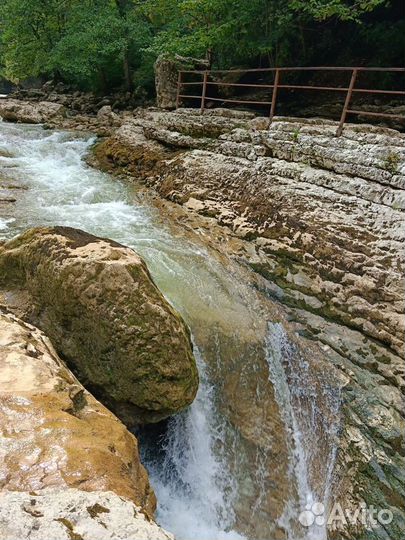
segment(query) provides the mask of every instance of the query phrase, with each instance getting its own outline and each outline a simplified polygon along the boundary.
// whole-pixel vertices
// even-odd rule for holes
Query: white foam
[[[173,532],[178,540],[242,540],[245,538],[230,529],[235,518],[232,508],[233,497],[236,487],[224,461],[213,451],[221,435],[221,426],[217,424],[213,402],[213,390],[206,376],[204,363],[199,351],[195,349],[200,375],[200,386],[196,400],[188,411],[171,419],[168,430],[169,436],[165,443],[163,461],[150,462],[151,479],[159,500],[158,516],[160,524]]]

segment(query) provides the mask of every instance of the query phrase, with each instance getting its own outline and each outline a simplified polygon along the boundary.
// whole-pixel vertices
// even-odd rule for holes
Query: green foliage
[[[293,32],[294,27],[292,10],[288,9],[284,0],[148,0],[147,8],[156,18],[156,24],[161,26],[151,46],[151,50],[157,54],[163,52],[202,57],[210,50],[214,52],[215,61],[219,66],[232,65],[232,63],[242,63],[258,56],[275,56],[280,40]]]
[[[163,52],[202,57],[209,51],[213,51],[215,64],[220,67],[228,67],[236,64],[244,65],[254,62],[274,65],[293,64],[304,65],[308,62],[319,63],[313,57],[320,54],[319,42],[323,33],[327,33],[329,41],[323,45],[328,50],[333,50],[335,40],[340,43],[340,38],[343,34],[347,43],[355,36],[368,16],[380,8],[385,8],[387,14],[392,3],[388,0],[146,0],[144,9],[154,23],[155,35],[149,49],[156,54]],[[378,52],[391,49],[386,42]],[[375,28],[377,20],[368,25],[371,32]],[[349,27],[350,23],[355,23],[355,28]],[[404,0],[393,0],[395,4]]]
[[[158,54],[210,57],[216,67],[275,65],[302,65],[338,62],[355,63],[379,60],[387,65],[400,58],[402,0],[2,0],[0,7],[0,69],[2,74],[11,80],[18,81],[34,76],[46,76],[73,83],[81,87],[103,91],[111,87],[125,86],[129,89],[140,87],[151,93],[153,86],[153,64]]]
[[[60,39],[65,16],[64,7],[65,2],[60,2],[56,0],[45,0],[41,2],[34,0],[3,0],[0,9],[2,42],[3,46],[3,58],[6,76],[13,80],[29,76],[35,76],[41,73],[46,67],[48,56],[54,45]]]
[[[362,15],[371,12],[379,6],[388,4],[387,0],[290,0],[290,5],[292,9],[306,13],[315,19],[322,21],[334,17],[344,21],[354,20],[359,22]]]
[[[294,129],[291,136],[292,136],[292,138],[293,142],[298,143],[299,141],[300,132],[300,128],[295,128],[297,129]]]
[[[98,0],[4,0],[0,12],[2,35],[4,71],[6,76],[14,81],[43,74],[54,76],[91,88],[104,87],[122,81],[125,69],[124,63],[128,55],[132,56],[130,69],[140,66],[142,57],[141,48],[145,46],[150,38],[148,23],[139,10],[135,2]]]

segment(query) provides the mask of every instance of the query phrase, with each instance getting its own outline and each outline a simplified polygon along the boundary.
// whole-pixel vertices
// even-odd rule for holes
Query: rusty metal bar
[[[276,108],[276,104],[278,88],[280,76],[280,72],[279,69],[276,69],[275,73],[274,86],[271,105],[270,114],[270,123],[271,123],[275,113]]]
[[[179,98],[185,98],[196,99],[201,100],[202,96],[203,95],[188,95],[180,94]]]
[[[343,130],[343,126],[346,119],[347,111],[349,107],[354,86],[356,81],[357,75],[357,68],[353,69],[351,78],[348,90],[343,108],[340,121],[339,124],[336,134],[337,138],[341,136]]]
[[[182,71],[179,71],[178,74],[177,88],[176,103],[176,109],[180,108],[179,107],[180,101],[180,92],[182,85]]]
[[[347,87],[334,87],[312,86],[290,85],[279,85],[278,89],[279,88],[288,89],[295,89],[316,90],[329,91],[327,90],[336,91],[347,91],[350,89]],[[365,89],[363,88],[359,89],[353,88],[351,92],[356,93],[382,94],[398,95],[405,96],[405,91],[399,91],[372,89]]]
[[[329,67],[325,66],[319,66],[317,67],[290,67],[268,68],[241,69],[221,70],[211,70],[210,73],[238,73],[261,72],[274,72],[278,70],[283,71],[352,71],[354,68],[358,71],[385,72],[405,72],[405,68],[391,67],[384,68],[376,67],[337,67],[333,66]],[[183,70],[182,73],[195,74],[203,74],[203,70]]]
[[[274,86],[275,85],[262,84],[242,83],[229,83],[215,82],[211,81],[207,83],[208,85],[217,86],[238,87],[244,87],[263,88],[273,88]]]
[[[246,104],[265,105],[271,105],[271,102],[263,101],[242,100],[229,99],[225,98],[221,98],[207,97],[206,100],[211,101],[223,102],[234,103]],[[195,96],[181,96],[184,97],[197,97]],[[198,96],[199,98],[202,96]]]
[[[348,90],[348,88],[342,87],[327,87],[319,86],[299,85],[279,85],[278,88],[287,89],[294,89],[315,90],[322,90],[329,91],[327,90],[336,91],[342,91],[344,92]]]
[[[297,89],[330,91],[338,91],[347,92],[349,88],[347,87],[333,87],[321,86],[299,85],[278,85],[278,89]],[[266,84],[240,83],[229,83],[213,82],[209,81],[206,85],[233,87],[248,87],[260,89],[261,88],[274,88],[274,85]],[[359,89],[353,88],[353,93],[387,94],[405,96],[405,91],[401,91],[365,89]],[[200,82],[191,82],[189,83],[182,83],[183,86],[194,85],[200,85],[204,83]]]
[[[383,117],[399,119],[404,121],[405,123],[405,116],[398,115],[385,113],[369,112],[368,111],[356,110],[349,109],[345,112],[356,114],[370,116]]]
[[[205,100],[207,87],[208,73],[206,70],[204,73],[203,84],[203,86],[201,100],[201,111],[202,115],[204,113],[205,105]]]
[[[405,91],[400,91],[384,90],[362,89],[358,89],[354,88],[352,93],[362,93],[377,94],[381,94],[398,95],[405,96]]]

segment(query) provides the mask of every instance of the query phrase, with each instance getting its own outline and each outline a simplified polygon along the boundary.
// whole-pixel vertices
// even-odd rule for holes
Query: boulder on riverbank
[[[165,54],[161,54],[157,59],[154,66],[155,74],[156,99],[158,107],[165,109],[172,109],[176,107],[178,82],[178,76],[179,70],[198,70],[209,69],[209,61],[205,59],[197,59],[189,57],[184,57],[177,55],[173,59]]]
[[[0,311],[0,456],[0,491],[40,492],[44,489],[51,488],[63,492],[68,488],[77,488],[86,492],[112,492],[118,496],[132,501],[152,517],[156,504],[155,496],[149,484],[147,474],[139,459],[137,441],[121,422],[92,396],[69,371],[54,350],[49,340],[41,331],[9,314]],[[0,497],[0,524],[5,515],[5,500],[11,499],[3,493]],[[0,526],[0,538],[10,538],[2,535],[6,529]],[[23,538],[17,534],[14,538]]]
[[[61,227],[33,229],[0,246],[0,284],[3,300],[15,313],[44,330],[56,346],[57,350],[75,371],[82,382],[91,390],[128,425],[159,421],[183,409],[193,401],[198,388],[198,375],[188,329],[182,319],[164,298],[154,283],[143,260],[132,250],[114,242],[98,238],[79,230]]]
[[[66,115],[66,108],[61,104],[43,101],[37,103],[28,101],[24,101],[12,99],[0,99],[0,117],[4,120],[10,122],[27,123],[38,124],[53,121],[61,121]]]

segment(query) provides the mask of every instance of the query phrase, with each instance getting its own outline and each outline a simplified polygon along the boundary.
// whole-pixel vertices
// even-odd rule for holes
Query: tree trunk
[[[129,61],[129,57],[128,50],[124,51],[123,63],[124,77],[126,90],[130,92],[133,90],[132,78],[131,74],[131,70]]]
[[[132,91],[133,87],[132,80],[132,76],[130,63],[129,52],[129,37],[127,34],[126,39],[126,46],[123,52],[123,71],[124,75],[125,87],[127,91]],[[126,21],[127,13],[131,7],[131,3],[127,0],[115,0],[115,1],[120,17]]]

